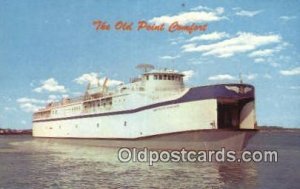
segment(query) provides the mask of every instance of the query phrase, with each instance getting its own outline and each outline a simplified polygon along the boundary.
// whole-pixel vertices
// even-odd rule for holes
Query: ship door
[[[218,111],[218,128],[221,129],[231,129],[235,128],[238,129],[239,127],[239,106],[237,102],[235,101],[222,100],[218,101],[218,107],[217,105]]]

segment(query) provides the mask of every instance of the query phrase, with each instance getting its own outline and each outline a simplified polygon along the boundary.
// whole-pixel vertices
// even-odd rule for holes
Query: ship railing
[[[41,114],[43,115],[38,114],[37,115],[33,115],[33,119],[38,119],[49,118],[50,116],[50,114]]]
[[[46,108],[40,110],[45,110],[50,109],[54,107],[57,107],[63,105],[70,104],[83,101],[84,99],[84,97],[82,96],[73,98],[62,99],[62,101],[56,102],[52,102],[47,105]]]
[[[71,103],[73,103],[83,101],[84,97],[82,96],[78,96],[80,97],[70,98],[68,102]]]
[[[130,83],[134,83],[142,80],[142,78],[138,77],[133,77],[135,78],[130,78]]]

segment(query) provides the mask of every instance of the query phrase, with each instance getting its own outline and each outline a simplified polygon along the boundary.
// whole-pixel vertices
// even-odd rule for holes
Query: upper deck
[[[52,117],[58,117],[75,115],[80,114],[87,114],[97,112],[105,112],[115,110],[130,108],[168,98],[180,93],[184,90],[184,82],[183,80],[184,74],[171,70],[164,69],[162,70],[154,70],[148,71],[133,79],[127,84],[120,84],[111,90],[105,85],[106,81],[102,86],[91,87],[89,84],[83,96],[72,98],[65,98],[58,102],[50,102],[46,107],[41,109],[34,113],[33,119],[42,119]]]

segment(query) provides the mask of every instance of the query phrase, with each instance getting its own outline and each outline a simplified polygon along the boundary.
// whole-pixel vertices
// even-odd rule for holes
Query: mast
[[[243,84],[243,81],[241,71],[239,74],[239,80],[240,84]]]

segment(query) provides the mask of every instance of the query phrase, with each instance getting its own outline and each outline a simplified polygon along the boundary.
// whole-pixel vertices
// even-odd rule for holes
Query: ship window
[[[159,75],[159,80],[162,80],[162,75]]]

